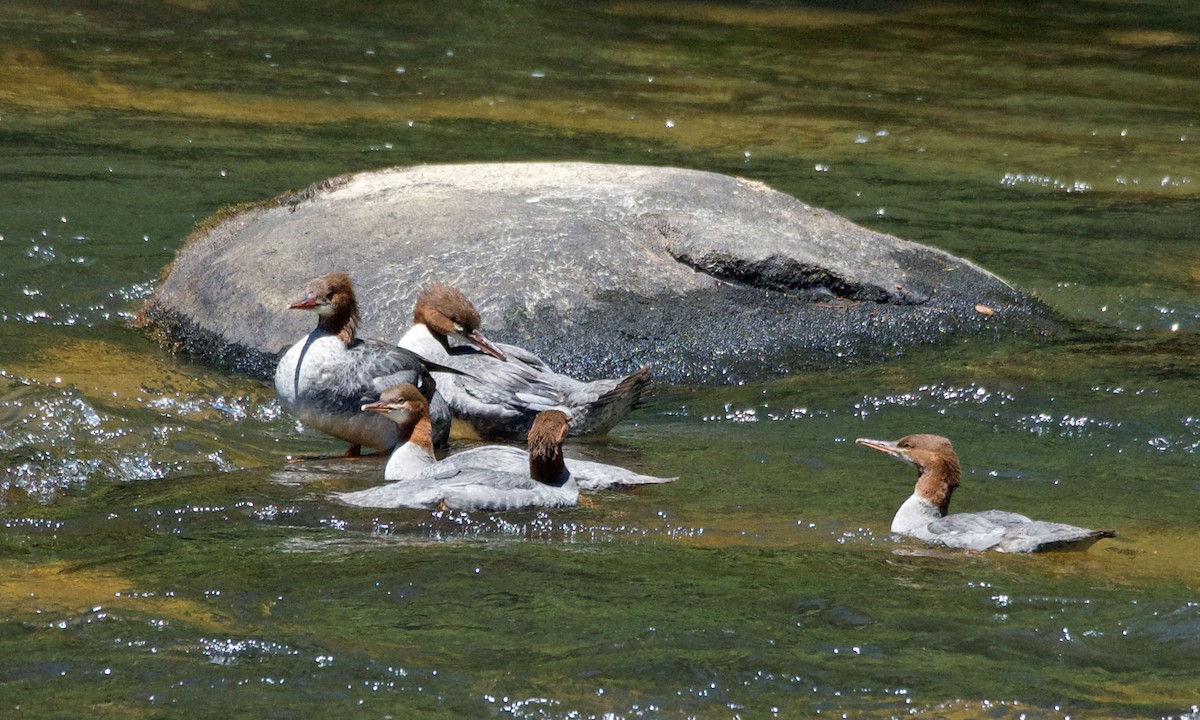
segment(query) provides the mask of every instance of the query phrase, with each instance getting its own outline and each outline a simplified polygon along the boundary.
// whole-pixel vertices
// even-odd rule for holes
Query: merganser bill
[[[892,441],[858,438],[857,444],[882,452],[914,466],[919,473],[914,493],[904,502],[894,517],[891,527],[893,533],[912,536],[929,543],[959,549],[1027,553],[1061,549],[1084,550],[1099,539],[1116,536],[1114,530],[1093,530],[1054,522],[1036,521],[1019,514],[995,510],[947,515],[952,494],[959,484],[961,475],[958,458],[948,438],[930,434],[914,434]]]
[[[399,383],[410,383],[420,388],[430,400],[434,421],[434,441],[443,446],[449,434],[449,408],[436,390],[436,385],[421,357],[409,350],[376,340],[356,338],[359,313],[350,277],[343,273],[329,273],[308,283],[305,298],[288,306],[293,309],[314,311],[318,317],[317,327],[283,354],[277,367],[274,380],[277,395],[284,410],[303,423],[351,443],[347,455],[359,455],[362,446],[373,447],[382,452],[390,451],[401,440],[396,425],[380,415],[360,411],[364,396],[377,397],[386,388]]]
[[[645,399],[649,390],[651,367],[645,365],[626,377],[583,382],[552,371],[541,358],[519,347],[492,342],[482,335],[479,315],[473,304],[459,290],[436,282],[420,290],[414,309],[414,323],[398,343],[438,364],[460,371],[461,375],[435,371],[434,376],[453,413],[456,431],[466,428],[466,435],[486,439],[522,439],[537,413],[551,408],[565,412],[571,419],[571,435],[604,434]],[[470,344],[451,347],[447,336],[455,336]]]
[[[367,507],[503,511],[531,507],[572,507],[578,504],[579,489],[563,457],[562,446],[568,431],[568,417],[560,411],[550,410],[538,413],[528,433],[528,455],[523,468],[513,471],[485,466],[462,465],[435,460],[430,436],[431,430],[426,400],[414,386],[402,385],[385,391],[378,402],[362,406],[364,411],[377,413],[395,422],[401,434],[407,434],[407,441],[393,452],[385,469],[385,478],[396,482],[360,491],[335,494],[336,498],[346,504]]]

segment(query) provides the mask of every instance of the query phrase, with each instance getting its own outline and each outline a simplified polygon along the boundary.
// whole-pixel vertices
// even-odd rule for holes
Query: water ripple
[[[96,479],[130,482],[159,479],[173,475],[240,470],[239,464],[229,459],[223,443],[206,429],[198,431],[187,423],[273,422],[279,413],[270,403],[256,405],[250,397],[221,395],[215,397],[148,395],[135,396],[135,407],[103,406],[71,385],[48,385],[0,370],[0,458],[5,462],[0,472],[0,494],[14,490],[45,500],[76,484]],[[141,407],[155,412],[148,420]]]
[[[1094,187],[1091,183],[1078,179],[1071,181],[1062,178],[1043,175],[1034,173],[1008,172],[1000,179],[1000,185],[1004,187],[1033,187],[1063,191],[1070,193],[1082,193],[1091,191]]]
[[[1200,648],[1200,602],[1186,602],[1181,607],[1166,609],[1155,609],[1149,610],[1147,619],[1131,622],[1121,630],[1122,636],[1149,638],[1159,643],[1182,646],[1194,651]]]
[[[244,662],[262,662],[277,656],[299,656],[299,650],[277,642],[253,639],[211,638],[200,638],[199,643],[199,650],[211,663],[219,665],[233,665]]]
[[[1151,387],[1128,387],[1117,385],[1094,385],[1075,397],[1027,396],[1020,388],[1004,389],[973,382],[964,384],[942,382],[921,385],[912,390],[875,395],[864,395],[842,408],[816,409],[806,406],[776,407],[769,403],[747,404],[725,403],[719,412],[706,412],[699,415],[700,422],[750,425],[766,422],[827,420],[845,413],[860,421],[900,409],[922,409],[941,415],[976,421],[998,429],[1003,428],[1029,433],[1042,438],[1099,439],[1107,449],[1118,452],[1140,449],[1164,453],[1177,452],[1200,454],[1200,419],[1193,416],[1152,420],[1130,418],[1128,403],[1118,404],[1105,398],[1139,398],[1150,404],[1161,391]],[[683,405],[679,410],[664,412],[666,416],[689,417],[689,409]]]
[[[721,413],[704,415],[700,418],[702,422],[718,422],[751,423],[763,421],[798,420],[808,418],[829,416],[828,412],[810,411],[808,407],[774,408],[765,403],[759,407],[735,408],[732,403],[726,403]],[[686,416],[686,408],[681,412],[668,413]]]
[[[999,390],[990,390],[984,386],[973,383],[963,386],[944,383],[921,385],[914,391],[877,396],[865,396],[853,405],[855,417],[864,419],[888,407],[930,407],[938,409],[943,415],[948,409],[966,406],[978,407],[995,405],[1004,406],[1016,401],[1016,396],[1010,392]]]
[[[116,322],[126,323],[134,318],[133,308],[152,293],[154,282],[144,282],[111,290],[98,299],[69,302],[48,297],[46,289],[28,284],[21,286],[13,307],[0,308],[0,322],[10,322],[67,327],[89,327]],[[47,262],[57,259],[57,254],[52,247],[35,245],[29,256]],[[87,264],[93,262],[81,257],[75,257],[67,261],[74,265]]]
[[[661,524],[646,526],[635,524],[589,524],[559,520],[544,512],[539,512],[531,518],[519,519],[499,514],[472,514],[467,512],[446,510],[432,512],[429,519],[416,524],[432,540],[497,535],[546,542],[585,543],[589,544],[635,540],[654,536],[682,539],[700,537],[706,532],[703,527],[674,523],[670,522],[665,513],[659,513]],[[371,534],[386,535],[392,531],[392,526],[385,524],[375,524]]]
[[[5,518],[2,526],[6,529],[19,529],[25,532],[45,531],[56,532],[66,526],[64,522],[45,518],[34,518],[25,517],[21,518]]]

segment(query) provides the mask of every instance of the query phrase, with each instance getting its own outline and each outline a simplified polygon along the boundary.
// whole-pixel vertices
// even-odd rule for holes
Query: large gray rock
[[[939,341],[949,335],[1023,333],[1047,324],[1039,304],[975,265],[940,251],[868,230],[757,183],[717,174],[680,169],[575,163],[534,163],[431,166],[393,169],[331,179],[300,193],[228,214],[192,235],[141,316],[176,347],[261,376],[270,374],[276,353],[312,329],[312,315],[287,310],[310,278],[336,269],[352,274],[363,315],[360,334],[396,340],[409,323],[416,293],[424,284],[438,279],[463,290],[480,309],[486,332],[496,340],[526,346],[563,370],[586,378],[626,373],[645,361],[654,363],[663,382],[727,382],[777,376],[799,368],[886,357],[910,345]]]

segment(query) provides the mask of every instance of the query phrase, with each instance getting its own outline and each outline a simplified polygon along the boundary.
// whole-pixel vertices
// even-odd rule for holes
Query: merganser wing
[[[440,464],[418,478],[396,482],[360,491],[337,494],[339,500],[350,505],[386,508],[418,508],[433,509],[442,508],[465,511],[503,511],[534,507],[571,507],[578,503],[578,488],[568,475],[557,485],[549,485],[519,474],[479,468],[442,468]]]
[[[1021,514],[996,510],[983,512],[952,514],[930,523],[927,527],[928,536],[918,536],[925,540],[950,547],[971,550],[994,550],[1002,552],[1027,553],[1061,549],[1085,549],[1099,539],[1113,536],[1112,531],[1088,529],[1061,523],[1033,520]]]

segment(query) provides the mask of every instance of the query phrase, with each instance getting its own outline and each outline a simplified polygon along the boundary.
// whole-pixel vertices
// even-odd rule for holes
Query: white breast
[[[926,529],[931,521],[941,518],[942,514],[939,509],[927,500],[914,493],[904,502],[892,520],[891,531],[895,533],[927,538],[928,534]]]

